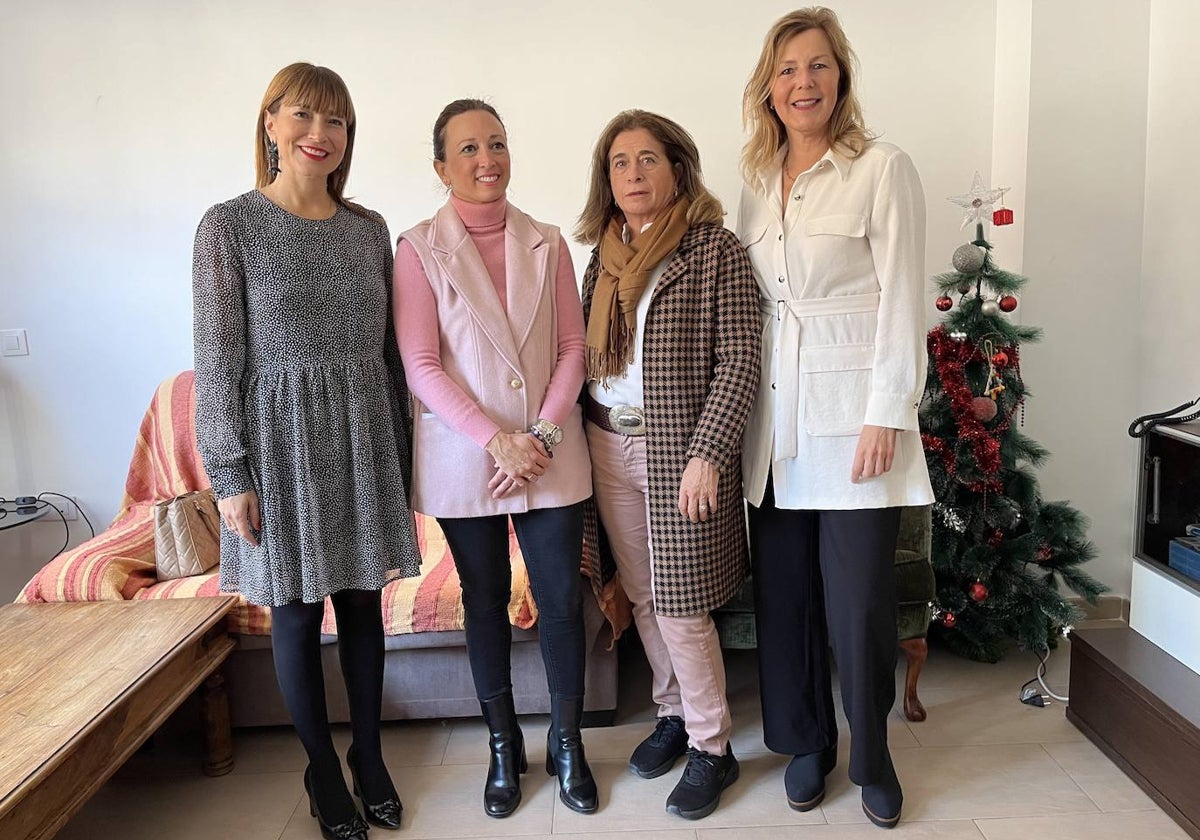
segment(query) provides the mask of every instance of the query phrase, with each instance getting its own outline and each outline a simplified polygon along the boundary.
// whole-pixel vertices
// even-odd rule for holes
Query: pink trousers
[[[600,520],[607,534],[624,590],[633,604],[633,616],[653,674],[652,697],[659,707],[658,717],[676,715],[684,718],[690,746],[713,755],[724,755],[732,727],[726,691],[726,678],[716,627],[709,613],[682,617],[657,616],[653,599],[653,569],[649,519],[649,499],[645,437],[610,433],[588,422],[586,428],[592,464],[594,494]]]

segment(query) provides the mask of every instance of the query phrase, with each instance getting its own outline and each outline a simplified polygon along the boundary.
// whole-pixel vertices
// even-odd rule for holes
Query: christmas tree
[[[959,247],[952,256],[954,271],[936,276],[938,310],[947,313],[942,323],[928,333],[929,369],[920,415],[923,442],[936,501],[933,507],[932,559],[938,585],[933,609],[934,628],[952,650],[971,659],[997,662],[1014,639],[1022,649],[1048,649],[1082,616],[1078,606],[1068,599],[1059,584],[1093,603],[1105,587],[1079,568],[1096,554],[1086,535],[1086,519],[1066,502],[1047,502],[1042,498],[1034,472],[1049,457],[1046,449],[1020,431],[1014,420],[1028,396],[1021,375],[1019,346],[1039,339],[1041,330],[1012,323],[1004,314],[1015,310],[1026,278],[999,269],[992,260],[990,243],[984,237],[984,222],[1011,223],[1012,210],[991,210],[1006,190],[986,190],[977,172],[971,192],[951,199],[967,209],[963,227],[976,221],[976,239]]]

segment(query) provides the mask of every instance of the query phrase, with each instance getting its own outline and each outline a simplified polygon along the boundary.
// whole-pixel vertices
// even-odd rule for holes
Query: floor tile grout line
[[[1100,805],[1079,783],[1071,772],[1057,760],[1055,756],[1046,748],[1046,743],[1039,743],[1042,750],[1051,760],[1076,786],[1085,797],[1095,805],[1098,811],[1103,814],[1104,810]]]

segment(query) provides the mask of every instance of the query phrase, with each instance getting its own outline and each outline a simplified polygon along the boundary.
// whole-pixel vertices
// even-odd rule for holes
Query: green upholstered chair
[[[935,595],[935,582],[931,562],[931,509],[928,505],[903,508],[895,555],[898,602],[898,637],[906,658],[906,679],[903,704],[906,717],[913,722],[926,719],[926,712],[917,695],[917,682],[927,655],[926,633],[931,619],[930,603]],[[722,647],[732,649],[753,649],[756,645],[752,583],[748,579],[732,599],[713,613]]]
[[[931,506],[917,506],[903,508],[895,556],[898,605],[898,639],[907,661],[904,701],[904,712],[909,721],[924,721],[926,712],[917,695],[917,681],[927,657],[927,632],[931,619],[930,603],[936,594],[936,586],[931,561]]]

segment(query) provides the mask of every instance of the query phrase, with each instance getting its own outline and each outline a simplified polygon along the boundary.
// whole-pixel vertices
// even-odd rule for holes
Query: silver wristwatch
[[[539,418],[529,427],[528,432],[542,443],[548,455],[552,457],[553,450],[563,439],[562,429],[556,424],[543,418]]]

